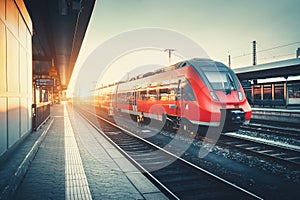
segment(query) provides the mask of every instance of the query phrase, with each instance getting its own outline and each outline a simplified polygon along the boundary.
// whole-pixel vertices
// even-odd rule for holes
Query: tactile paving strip
[[[73,129],[67,112],[66,105],[64,105],[64,122],[65,144],[65,172],[66,200],[79,199],[92,199],[91,192],[90,192],[85,172],[83,167],[82,162],[77,144],[74,135]]]

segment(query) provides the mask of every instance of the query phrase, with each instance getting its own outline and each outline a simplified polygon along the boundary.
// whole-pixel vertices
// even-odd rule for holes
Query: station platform
[[[0,173],[0,199],[167,199],[167,197],[154,185],[133,165],[109,142],[100,134],[67,104],[61,104],[51,106],[51,117],[42,128],[37,131],[31,133],[11,152],[5,158],[1,160]]]
[[[258,108],[254,107],[253,109],[252,107],[252,114],[251,119],[280,122],[295,124],[295,125],[299,125],[300,123],[300,109],[298,108]]]

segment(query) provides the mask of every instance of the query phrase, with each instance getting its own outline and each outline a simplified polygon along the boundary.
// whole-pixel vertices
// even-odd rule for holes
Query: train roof
[[[201,66],[215,66],[215,65],[227,67],[228,68],[227,66],[220,62],[209,59],[197,58],[195,58],[190,60],[184,61],[187,62],[194,66],[200,65]]]
[[[184,67],[188,65],[192,65],[195,66],[200,64],[198,63],[205,64],[220,64],[225,66],[225,65],[219,62],[217,62],[207,58],[193,58],[193,59],[182,61],[172,65],[165,67],[159,69],[151,72],[149,72],[133,77],[127,81],[123,81],[100,87],[100,88],[97,89],[109,87],[115,85],[136,80],[154,75],[155,74],[157,74],[172,70]]]
[[[193,58],[193,59],[182,61],[172,65],[162,68],[152,72],[148,72],[144,74],[139,75],[130,79],[129,81],[138,79],[150,76],[156,74],[172,70],[184,67],[188,65],[192,65],[195,66],[200,64],[204,65],[211,64],[217,64],[224,65],[224,64],[212,60],[207,58]]]

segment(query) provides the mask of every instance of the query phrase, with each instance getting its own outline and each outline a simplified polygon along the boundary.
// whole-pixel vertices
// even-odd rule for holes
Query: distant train
[[[232,70],[223,64],[209,59],[191,59],[151,72],[146,73],[133,78],[127,81],[96,89],[95,94],[95,100],[96,106],[107,111],[109,115],[120,113],[128,113],[135,119],[142,111],[146,119],[162,121],[166,126],[183,127],[186,131],[190,127],[217,127],[222,128],[223,132],[237,130],[242,123],[249,123],[252,111],[250,106],[247,101],[242,87],[238,79]]]

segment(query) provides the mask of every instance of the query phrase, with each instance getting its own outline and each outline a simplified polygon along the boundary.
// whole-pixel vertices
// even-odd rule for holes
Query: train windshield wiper
[[[229,74],[227,74],[227,78],[229,83],[227,88],[225,88],[225,91],[224,91],[226,95],[231,93],[231,91],[235,90],[235,86],[234,82],[232,78]]]
[[[230,84],[229,87],[230,90],[235,90],[236,89],[235,86],[234,82],[232,78],[229,74],[227,74],[227,78],[228,78]]]

